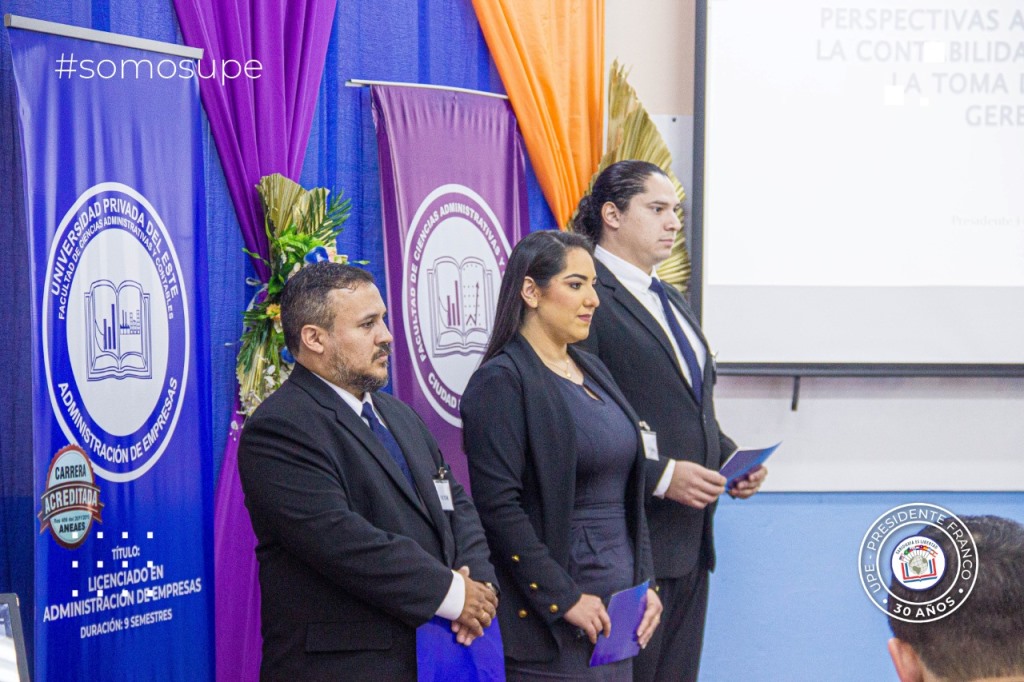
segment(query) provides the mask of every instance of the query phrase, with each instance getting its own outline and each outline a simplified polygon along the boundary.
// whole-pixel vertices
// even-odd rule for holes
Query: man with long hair
[[[726,489],[726,480],[719,472],[720,465],[737,447],[718,427],[713,404],[714,371],[712,357],[695,317],[680,293],[657,278],[655,267],[669,257],[681,224],[676,214],[679,202],[671,181],[657,165],[631,159],[615,163],[600,173],[590,194],[581,200],[573,228],[594,240],[601,307],[595,314],[590,335],[581,345],[603,361],[658,445],[646,463],[647,507],[655,571],[664,608],[662,625],[634,666],[634,679],[649,682],[697,680],[708,596],[708,575],[715,563],[711,524],[717,499]],[[763,467],[734,482],[729,494],[744,499],[758,491],[767,471]]]

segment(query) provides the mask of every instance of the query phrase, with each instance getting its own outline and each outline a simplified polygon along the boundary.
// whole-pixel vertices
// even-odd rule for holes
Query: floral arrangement
[[[351,201],[337,197],[328,202],[329,189],[321,188],[308,190],[279,174],[262,177],[256,187],[263,209],[264,225],[269,245],[269,260],[247,250],[247,254],[266,263],[270,271],[269,280],[261,287],[244,316],[244,327],[236,367],[243,413],[248,415],[287,379],[295,363],[285,344],[280,312],[280,297],[286,281],[307,264],[323,261],[348,263],[348,256],[336,252],[336,240],[350,211]]]

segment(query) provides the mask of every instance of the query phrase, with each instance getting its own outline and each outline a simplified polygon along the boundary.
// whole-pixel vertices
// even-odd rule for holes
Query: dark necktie
[[[650,290],[656,293],[660,300],[670,329],[685,361],[691,377],[691,385],[698,404],[702,401],[702,373],[695,353],[677,318],[673,308],[670,303],[664,287],[658,279],[652,278]]]
[[[387,451],[404,475],[414,492],[416,489],[412,475],[405,457],[398,442],[391,433],[377,418],[369,402],[364,402],[361,415],[369,422],[370,429]]]

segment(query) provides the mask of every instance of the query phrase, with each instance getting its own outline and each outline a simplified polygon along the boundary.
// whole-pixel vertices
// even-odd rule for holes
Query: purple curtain
[[[200,91],[246,247],[266,258],[269,252],[255,185],[262,176],[277,172],[298,182],[306,151],[337,0],[173,0],[185,44],[206,50],[200,66]],[[244,505],[237,469],[237,437],[241,422],[237,402],[215,496],[214,541],[217,681],[258,679],[261,645],[255,538]],[[257,275],[264,281],[270,275],[264,262],[253,261]]]

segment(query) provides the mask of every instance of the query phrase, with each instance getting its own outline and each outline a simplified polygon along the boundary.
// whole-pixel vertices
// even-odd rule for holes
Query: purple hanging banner
[[[509,101],[496,97],[459,91],[398,86],[372,86],[372,102],[380,159],[383,223],[390,327],[395,337],[392,376],[393,393],[416,410],[436,438],[456,478],[468,488],[468,475],[461,439],[460,399],[470,377],[479,364],[492,330],[497,296],[510,249],[528,230],[524,148]]]

